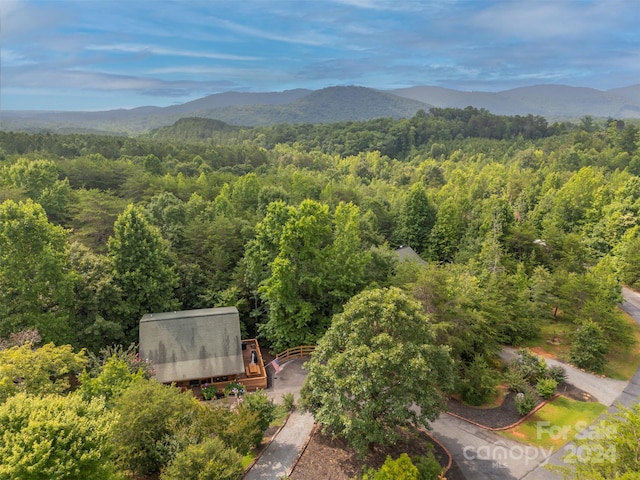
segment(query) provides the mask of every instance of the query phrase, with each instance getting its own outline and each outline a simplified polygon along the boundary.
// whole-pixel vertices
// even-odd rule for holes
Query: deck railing
[[[290,348],[276,355],[279,363],[283,363],[282,362],[292,358],[306,357],[312,354],[316,347],[314,346],[299,346],[297,347]]]

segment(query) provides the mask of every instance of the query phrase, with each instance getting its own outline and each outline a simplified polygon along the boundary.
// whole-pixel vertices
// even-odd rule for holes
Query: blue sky
[[[421,85],[434,85],[463,90],[497,91],[532,84],[551,83],[607,89],[640,83],[640,1],[634,0],[168,0],[1,0],[1,108],[5,110],[100,110],[148,105],[167,106],[225,91],[280,91],[296,88],[316,89],[338,85],[360,85],[384,90]]]

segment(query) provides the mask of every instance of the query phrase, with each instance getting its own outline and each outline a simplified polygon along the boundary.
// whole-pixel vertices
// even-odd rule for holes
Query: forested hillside
[[[333,123],[344,121],[362,121],[386,117],[397,119],[412,117],[419,109],[427,110],[433,107],[444,109],[472,107],[485,110],[497,115],[538,115],[550,121],[578,119],[587,115],[602,119],[611,117],[636,121],[640,115],[640,84],[605,91],[564,85],[534,85],[499,92],[461,91],[431,86],[419,86],[388,91],[356,86],[337,86],[314,90],[297,89],[280,92],[265,92],[261,93],[233,92],[218,93],[185,103],[163,107],[149,106],[127,109],[88,112],[58,111],[4,111],[0,119],[0,130],[33,132],[142,134],[157,128],[168,126],[181,119],[189,117],[207,118],[238,126],[271,126],[282,123],[294,124]]]
[[[397,285],[415,293],[464,358],[478,354],[469,342],[490,350],[496,341],[515,345],[537,335],[539,322],[562,312],[580,322],[591,319],[614,338],[618,331],[609,314],[619,295],[620,283],[639,285],[640,158],[638,128],[616,120],[601,128],[587,117],[578,125],[548,125],[542,117],[496,117],[483,110],[438,109],[403,120],[386,119],[325,125],[284,125],[241,130],[213,120],[186,119],[141,139],[112,136],[1,133],[0,335],[4,336],[28,327],[37,327],[46,340],[97,350],[109,344],[136,342],[138,319],[146,312],[228,305],[238,305],[247,335],[259,335],[275,349],[316,341],[348,298],[371,286]],[[397,263],[393,248],[410,244],[430,265],[416,273]]]
[[[229,447],[246,453],[264,429],[252,433],[257,417],[206,409],[211,416],[176,390],[140,380],[151,372],[127,347],[137,341],[139,319],[146,313],[234,305],[239,309],[244,337],[258,336],[265,347],[275,352],[292,346],[317,343],[331,326],[338,353],[343,351],[341,330],[360,321],[362,298],[369,312],[384,311],[391,329],[397,315],[388,313],[391,307],[424,327],[429,351],[451,357],[445,381],[469,403],[480,404],[494,393],[498,377],[492,367],[500,346],[539,341],[545,327],[563,334],[571,344],[571,361],[584,368],[602,371],[609,350],[622,351],[635,343],[632,330],[617,312],[621,283],[640,288],[640,135],[638,127],[613,119],[603,126],[587,116],[578,124],[548,124],[542,117],[497,116],[481,109],[420,111],[410,119],[243,128],[208,119],[187,119],[139,138],[74,134],[64,135],[0,132],[0,354],[8,366],[0,385],[0,417],[20,406],[21,421],[46,407],[66,412],[68,423],[86,425],[82,444],[98,458],[81,469],[112,479],[111,463],[100,459],[116,458],[119,471],[151,473],[163,470],[181,448],[207,448],[206,459]],[[175,423],[164,403],[202,419],[194,427]],[[400,262],[395,248],[409,245],[420,254],[427,264]],[[68,372],[79,374],[80,392],[63,401],[58,395],[68,390]],[[52,454],[87,460],[82,451],[64,448]],[[202,431],[211,431],[209,421],[224,443],[203,440]],[[16,427],[12,434],[28,443],[39,437]],[[163,429],[149,433],[158,443],[148,444],[145,427]],[[82,347],[99,356],[90,365]],[[103,429],[111,437],[107,445],[98,441]],[[31,350],[39,336],[50,344]],[[45,401],[24,393],[51,394]],[[240,468],[238,455],[229,461]],[[359,328],[370,333],[366,320]],[[138,420],[145,428],[130,427]]]

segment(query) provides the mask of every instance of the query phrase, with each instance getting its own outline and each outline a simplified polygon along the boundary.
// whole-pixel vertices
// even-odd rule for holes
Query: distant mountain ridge
[[[464,108],[468,106],[486,109],[492,113],[503,115],[539,115],[551,120],[584,117],[640,118],[640,84],[603,91],[590,88],[561,85],[538,85],[516,88],[499,92],[468,92],[432,86],[421,86],[385,91],[357,86],[330,87],[318,90],[295,89],[278,92],[251,93],[229,92],[215,94],[182,104],[166,107],[143,107],[95,112],[39,112],[5,111],[0,118],[2,130],[37,130],[97,132],[106,133],[140,133],[171,124],[184,117],[199,117],[219,120],[232,125],[246,126],[269,125],[280,123],[330,123],[340,121],[358,121],[384,117],[403,118],[412,116],[420,109],[428,110],[432,107],[449,108]]]
[[[596,117],[631,118],[640,118],[640,84],[606,91],[583,87],[574,87],[563,85],[545,84],[516,88],[499,92],[465,92],[437,87],[415,87],[394,90],[389,93],[431,104],[437,107],[448,107],[463,108],[469,105],[479,108],[484,108],[495,114],[502,115],[524,115],[528,114],[539,115],[552,119],[557,118],[578,118],[588,115]]]

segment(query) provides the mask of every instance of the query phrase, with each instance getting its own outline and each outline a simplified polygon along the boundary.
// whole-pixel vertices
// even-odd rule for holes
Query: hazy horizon
[[[604,90],[636,84],[640,78],[640,10],[633,1],[545,0],[428,1],[414,0],[322,0],[318,2],[250,0],[240,3],[234,1],[168,0],[128,2],[121,0],[2,0],[1,105],[2,110],[92,111],[180,104],[215,93],[232,92],[277,92],[299,88],[317,90],[325,87],[354,85],[386,90],[416,86],[436,86],[464,91],[498,91],[540,84],[558,84]]]

